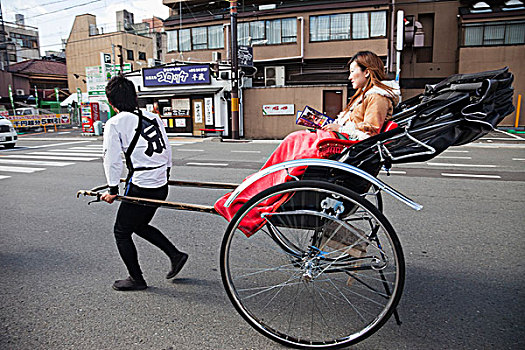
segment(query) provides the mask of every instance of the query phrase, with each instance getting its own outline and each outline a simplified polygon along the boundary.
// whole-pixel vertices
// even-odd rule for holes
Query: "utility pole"
[[[111,46],[112,48],[112,77],[115,76],[116,76],[116,68],[115,64],[116,64],[115,50],[115,46],[112,42]]]
[[[123,74],[123,50],[122,45],[117,45],[117,46],[119,49],[119,62],[120,70],[120,74]]]
[[[231,33],[231,44],[230,46],[232,51],[230,56],[231,58],[231,100],[232,122],[232,126],[231,130],[232,134],[232,139],[239,139],[239,103],[238,80],[238,56],[237,33],[237,0],[229,0],[230,4]]]
[[[0,3],[0,64],[2,65],[1,69],[8,71],[9,63],[9,53],[8,49],[7,38],[5,30],[3,15],[2,13],[1,2]],[[5,51],[5,57],[4,54],[4,49]]]

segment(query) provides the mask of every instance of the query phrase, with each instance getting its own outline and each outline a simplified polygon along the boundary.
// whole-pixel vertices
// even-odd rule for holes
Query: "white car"
[[[0,115],[0,145],[2,145],[6,148],[12,148],[15,146],[17,139],[17,134],[11,122],[3,116]]]

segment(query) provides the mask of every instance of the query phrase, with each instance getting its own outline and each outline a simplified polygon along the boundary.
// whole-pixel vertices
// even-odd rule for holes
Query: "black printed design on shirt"
[[[156,119],[150,120],[144,117],[142,121],[141,136],[147,141],[148,145],[145,154],[150,157],[155,153],[161,154],[166,147],[166,144],[162,136],[160,128]]]

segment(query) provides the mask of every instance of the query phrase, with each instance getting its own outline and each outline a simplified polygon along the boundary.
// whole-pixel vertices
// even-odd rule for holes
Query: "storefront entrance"
[[[184,97],[175,96],[170,98],[152,98],[145,101],[139,101],[140,106],[151,112],[159,114],[168,133],[176,133],[191,134],[197,136],[201,135],[200,129],[206,129],[215,128],[215,110],[212,96]]]

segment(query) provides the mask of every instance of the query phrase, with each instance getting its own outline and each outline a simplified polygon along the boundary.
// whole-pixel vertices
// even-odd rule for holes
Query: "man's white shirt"
[[[151,135],[158,138],[156,145],[142,135],[139,137],[135,147],[131,155],[131,162],[134,169],[143,167],[156,169],[136,170],[133,174],[131,182],[139,187],[150,188],[155,188],[163,186],[167,183],[167,168],[172,166],[172,156],[171,147],[162,121],[158,115],[143,111],[144,118],[154,122],[159,126],[160,135]],[[128,112],[121,112],[108,120],[105,125],[103,145],[103,157],[104,169],[107,180],[108,186],[112,187],[118,185],[122,174],[123,162],[120,152],[126,152],[132,141],[138,125],[139,119],[138,115]],[[148,138],[154,130],[150,130],[146,132]],[[158,146],[163,143],[163,147]]]

